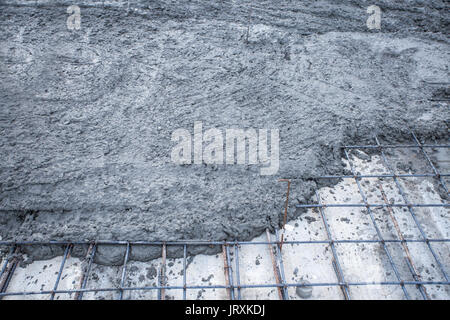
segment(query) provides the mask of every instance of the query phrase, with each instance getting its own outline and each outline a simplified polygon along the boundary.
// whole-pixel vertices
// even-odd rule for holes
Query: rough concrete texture
[[[0,84],[1,88],[0,149],[2,156],[0,175],[0,235],[3,240],[94,239],[159,240],[192,239],[248,239],[279,224],[286,187],[276,182],[279,177],[301,177],[291,197],[305,202],[317,186],[311,177],[344,172],[339,145],[369,140],[374,133],[398,140],[412,128],[423,138],[443,138],[448,132],[448,104],[442,101],[448,87],[448,5],[443,1],[376,1],[383,11],[381,31],[368,31],[366,25],[368,1],[259,1],[254,3],[229,1],[131,1],[132,8],[127,15],[125,2],[111,1],[105,8],[81,7],[81,30],[67,30],[65,1],[38,1],[41,6],[23,6],[15,4],[35,2],[3,0],[0,13]],[[192,129],[194,121],[203,121],[204,128],[275,128],[280,130],[280,170],[276,176],[261,177],[257,166],[174,165],[170,160],[172,132],[179,128]],[[133,258],[148,259],[152,253],[138,252]],[[111,263],[115,258],[105,251],[104,263]]]
[[[283,262],[286,282],[290,284],[303,284],[334,283],[338,281],[332,264],[333,256],[329,245],[325,243],[295,245],[285,244],[282,250]],[[378,243],[341,243],[335,245],[345,282],[373,282],[398,281],[382,245]],[[379,239],[365,208],[327,208],[323,210],[333,239],[344,240],[348,239],[373,240]],[[240,245],[239,254],[239,277],[241,285],[268,285],[276,283],[269,248],[266,244]],[[62,261],[62,256],[45,261],[37,261],[17,267],[6,292],[39,291],[52,290]],[[223,254],[209,255],[187,256],[186,281],[187,286],[225,286]],[[319,210],[309,209],[300,217],[289,222],[284,235],[287,241],[322,241],[328,238]],[[413,208],[419,223],[429,237],[435,239],[449,239],[450,232],[449,208]],[[159,285],[162,258],[147,262],[131,261],[127,265],[124,287],[154,287]],[[425,243],[408,242],[407,246],[416,270],[422,281],[445,281],[443,274]],[[444,203],[438,191],[430,178],[401,179],[407,197],[414,203]],[[347,179],[331,187],[325,187],[318,190],[322,203],[362,203],[358,189],[353,179]],[[351,299],[406,299],[400,285],[377,285],[348,286]],[[108,266],[93,264],[85,288],[119,288],[123,270],[121,266]],[[402,203],[403,199],[392,179],[363,179],[361,185],[370,203],[384,203],[378,187],[380,182],[388,199],[393,199],[397,203]],[[339,286],[315,286],[312,291],[302,287],[288,287],[289,299],[345,299]],[[65,264],[58,290],[72,290],[79,287],[83,269],[87,266],[87,260],[71,256]],[[358,152],[352,152],[351,157],[357,171],[372,174],[386,173],[386,168],[379,156],[371,156]],[[393,214],[405,239],[422,239],[408,209],[393,207]],[[404,250],[400,243],[387,243],[387,249],[392,257],[400,278],[406,281],[413,281]],[[387,240],[400,239],[388,211],[382,208],[374,208],[373,213],[383,238]],[[168,258],[166,262],[166,282],[168,286],[183,286],[183,259]],[[207,289],[187,289],[186,294],[187,299],[228,299],[227,291],[221,288]],[[241,288],[242,299],[279,299],[276,288]],[[450,248],[447,242],[433,242],[432,246],[446,273],[450,272]],[[429,298],[448,300],[450,296],[449,285],[425,285]],[[123,299],[158,299],[158,290],[133,290],[124,292]],[[116,299],[120,296],[118,291],[85,292],[83,299]],[[165,299],[183,299],[183,289],[165,290]],[[406,284],[405,289],[411,299],[422,299],[418,287]],[[49,295],[7,296],[3,299],[48,299]],[[236,262],[232,246],[230,256],[234,285],[237,281]],[[74,294],[56,294],[55,299],[74,299]],[[267,238],[265,233],[255,238],[252,242],[265,242]],[[401,174],[414,172],[400,169]],[[360,157],[364,155],[365,161],[355,157],[356,153]],[[420,158],[420,154],[412,155]]]

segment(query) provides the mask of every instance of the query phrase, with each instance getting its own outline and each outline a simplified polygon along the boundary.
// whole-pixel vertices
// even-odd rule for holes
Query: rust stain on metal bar
[[[227,258],[226,245],[222,245],[222,253],[224,261],[224,267],[225,283],[227,287],[227,294],[230,301],[231,299],[231,292],[229,286],[229,284],[230,286],[228,277],[229,275],[229,270],[230,266],[228,265]]]
[[[287,222],[287,214],[289,201],[290,187],[291,181],[288,179],[280,179],[279,182],[287,182],[287,191],[286,196],[285,209],[283,221],[283,227],[282,225],[283,232],[281,236],[281,241],[279,247],[281,252],[283,246],[284,238],[285,226]]]
[[[79,281],[79,283],[77,287],[79,289],[81,289],[85,278],[88,266],[87,265],[85,269],[84,269]],[[90,258],[93,248],[94,244],[92,243],[91,243],[88,249],[85,260],[89,261],[91,257]],[[74,300],[78,300],[80,295],[80,292],[76,292],[74,296]]]
[[[269,243],[268,245],[272,263],[274,274],[277,286],[279,298],[281,300],[283,300],[283,295],[281,286],[279,286],[281,283],[279,274],[278,269],[273,251],[273,246]],[[271,242],[271,239],[270,234],[268,229],[266,229],[266,234],[268,242]]]
[[[401,240],[401,244],[405,252],[406,256],[407,259],[411,266],[413,273],[414,278],[417,278],[416,281],[422,281],[420,276],[412,260],[410,252],[407,244],[400,229],[399,225],[394,215],[391,207],[388,206],[386,207],[396,230],[399,238]],[[386,204],[389,204],[388,200],[384,191],[382,187],[381,183],[379,183],[379,188],[383,199]],[[422,285],[420,285],[427,299],[430,299],[425,287]]]

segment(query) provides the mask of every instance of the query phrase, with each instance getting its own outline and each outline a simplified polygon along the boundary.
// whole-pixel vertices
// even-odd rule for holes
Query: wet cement
[[[134,1],[142,11],[127,14],[125,9],[82,7],[81,31],[69,31],[66,26],[66,6],[29,7],[0,5],[0,131],[0,152],[2,156],[0,175],[0,235],[3,240],[84,240],[105,239],[112,240],[247,239],[280,225],[286,186],[276,181],[282,177],[302,178],[292,191],[291,198],[306,202],[318,186],[313,178],[318,175],[343,173],[341,145],[368,142],[375,133],[397,142],[412,129],[424,139],[447,138],[449,113],[444,94],[448,87],[448,6],[442,1],[416,1],[405,4],[394,1],[378,1],[383,11],[382,31],[368,31],[366,25],[368,1],[282,1],[259,1],[249,6],[250,2],[156,1]],[[193,131],[194,121],[203,121],[203,128],[276,128],[280,130],[280,169],[277,175],[261,177],[258,166],[174,165],[170,158],[172,148],[171,133],[180,127]],[[98,255],[99,263],[118,264],[123,257],[122,249],[108,250]],[[133,250],[132,259],[144,260],[160,255],[156,246],[152,252]],[[45,258],[60,253],[60,247],[48,252],[33,250],[34,257]],[[291,218],[299,213],[291,208]]]

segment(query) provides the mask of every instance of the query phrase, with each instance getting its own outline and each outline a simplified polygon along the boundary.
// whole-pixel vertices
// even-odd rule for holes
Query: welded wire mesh
[[[141,291],[156,291],[158,299],[165,299],[165,290],[181,290],[183,299],[187,298],[187,290],[225,289],[229,299],[242,299],[242,289],[259,288],[274,288],[278,291],[280,299],[289,299],[288,289],[298,287],[337,287],[341,289],[343,298],[352,300],[352,287],[371,286],[399,286],[406,300],[412,298],[408,287],[416,289],[424,300],[432,298],[426,289],[432,286],[448,286],[450,283],[447,272],[448,265],[436,249],[436,245],[446,245],[450,242],[448,238],[437,239],[429,237],[421,224],[416,211],[420,208],[448,208],[448,189],[446,179],[450,174],[440,172],[429,156],[427,149],[449,149],[450,145],[424,144],[412,133],[412,144],[394,145],[382,144],[376,136],[373,145],[356,145],[343,147],[343,153],[350,167],[351,175],[323,176],[317,179],[336,179],[341,180],[350,179],[355,182],[362,203],[323,203],[318,192],[316,192],[316,203],[294,205],[298,208],[318,210],[326,232],[326,240],[282,240],[277,230],[274,237],[267,231],[267,241],[110,241],[98,241],[94,242],[80,241],[16,242],[0,241],[0,246],[9,248],[9,252],[2,265],[0,273],[0,298],[7,296],[19,297],[34,295],[47,295],[53,300],[57,294],[71,294],[76,299],[83,299],[84,294],[90,292],[117,292],[117,299],[124,299],[124,292]],[[53,288],[49,290],[13,292],[7,289],[18,264],[22,247],[33,246],[60,246],[64,248],[64,254]],[[332,257],[332,264],[336,281],[332,282],[294,283],[288,281],[285,273],[282,250],[284,245],[309,245],[320,244],[330,246]],[[336,247],[338,244],[379,244],[395,276],[395,280],[387,281],[349,281]],[[187,284],[188,274],[187,269],[188,249],[195,246],[217,246],[221,248],[225,278],[225,283],[218,285]],[[376,239],[338,239],[334,236],[327,217],[328,211],[333,208],[362,208],[366,213],[376,234]],[[88,287],[89,274],[92,268],[98,247],[107,245],[122,246],[125,251],[119,285],[105,288]],[[153,286],[127,286],[126,281],[130,252],[136,246],[143,247],[160,247],[162,259],[158,275],[158,283]],[[240,249],[245,246],[263,246],[269,246],[273,264],[274,283],[247,284],[242,281],[240,274]],[[400,174],[396,173],[386,154],[386,149],[417,149],[423,156],[432,173],[416,173]],[[401,180],[411,178],[430,178],[435,179],[444,196],[442,203],[411,203]],[[77,288],[66,290],[58,289],[67,259],[75,246],[87,246],[86,265],[82,272],[80,284]],[[433,258],[435,264],[440,272],[440,280],[426,280],[421,277],[414,264],[416,257],[407,249],[410,243],[423,243]],[[386,199],[383,189],[379,186],[385,201],[378,203],[370,203],[361,182],[365,179],[383,179],[397,189],[403,202],[394,203]],[[360,174],[354,166],[350,152],[355,149],[376,151],[388,173],[378,174]],[[167,284],[166,265],[167,248],[176,246],[183,249],[182,285],[171,285]],[[392,212],[393,208],[405,208],[411,217],[420,237],[406,238]],[[382,209],[388,212],[398,234],[398,239],[385,239],[383,235],[374,213],[375,209]],[[412,280],[406,280],[395,261],[389,244],[397,244],[401,245]]]

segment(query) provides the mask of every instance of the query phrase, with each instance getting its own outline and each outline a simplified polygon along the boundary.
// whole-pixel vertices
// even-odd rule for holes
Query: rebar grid
[[[450,175],[440,173],[426,152],[425,148],[450,148],[450,145],[430,145],[422,144],[413,132],[414,145],[382,145],[375,136],[376,145],[346,146],[342,147],[352,173],[351,175],[331,176],[323,176],[318,179],[354,179],[363,203],[323,204],[318,192],[314,193],[318,202],[314,204],[296,204],[296,208],[318,209],[327,235],[327,240],[296,241],[283,239],[275,229],[275,241],[267,230],[267,241],[212,241],[196,240],[174,241],[98,241],[94,242],[78,241],[22,241],[18,242],[0,241],[0,246],[9,246],[9,252],[1,268],[0,275],[0,299],[7,296],[49,295],[52,300],[56,294],[74,294],[75,299],[79,300],[83,299],[83,294],[89,292],[118,292],[118,299],[123,299],[124,292],[157,290],[158,299],[165,299],[165,290],[181,290],[185,301],[187,289],[226,289],[230,300],[242,299],[242,289],[259,288],[277,288],[280,299],[289,299],[288,288],[303,287],[340,287],[344,299],[351,299],[351,287],[376,285],[383,286],[399,286],[407,300],[411,298],[405,287],[414,285],[419,291],[423,299],[430,299],[425,286],[450,285],[449,279],[443,264],[432,245],[439,243],[449,243],[450,239],[430,239],[417,219],[415,208],[430,207],[450,207],[449,203],[416,203],[410,203],[398,179],[412,178],[433,177],[448,196],[448,188],[443,178]],[[30,245],[59,245],[64,247],[64,253],[56,280],[52,290],[8,292],[7,289],[18,263],[18,256],[21,247]],[[282,246],[289,244],[325,244],[331,248],[333,268],[335,272],[336,282],[294,283],[287,282],[284,269]],[[363,244],[375,243],[381,245],[395,275],[396,281],[347,281],[335,245],[344,243]],[[187,285],[187,250],[189,246],[221,246],[224,265],[225,285]],[[350,208],[359,207],[365,208],[375,230],[377,239],[334,239],[326,215],[326,208]],[[131,287],[125,286],[130,249],[134,246],[161,246],[162,260],[158,275],[158,286]],[[119,286],[107,288],[86,288],[90,271],[99,245],[113,245],[126,247]],[[268,284],[242,284],[239,269],[239,247],[250,245],[262,245],[269,246],[276,283]],[[396,174],[386,157],[384,150],[390,148],[417,148],[423,155],[434,174],[421,173],[415,174]],[[58,287],[66,261],[73,249],[77,245],[88,246],[86,258],[88,266],[83,269],[78,289],[59,290]],[[414,265],[414,258],[407,247],[408,243],[425,243],[443,277],[444,281],[423,281]],[[381,157],[383,164],[388,170],[390,174],[372,175],[361,175],[357,173],[348,152],[352,149],[376,149]],[[365,178],[392,179],[404,203],[388,203],[380,183],[379,187],[385,203],[369,203],[360,181]],[[169,245],[183,248],[183,286],[166,285],[166,250]],[[405,239],[392,212],[395,207],[406,207],[413,220],[415,225],[422,239]],[[373,207],[387,209],[390,217],[395,226],[399,239],[384,239],[372,211]],[[405,260],[414,281],[404,281],[386,244],[395,243],[401,244],[406,256]],[[234,253],[232,264],[230,255],[230,247]]]

